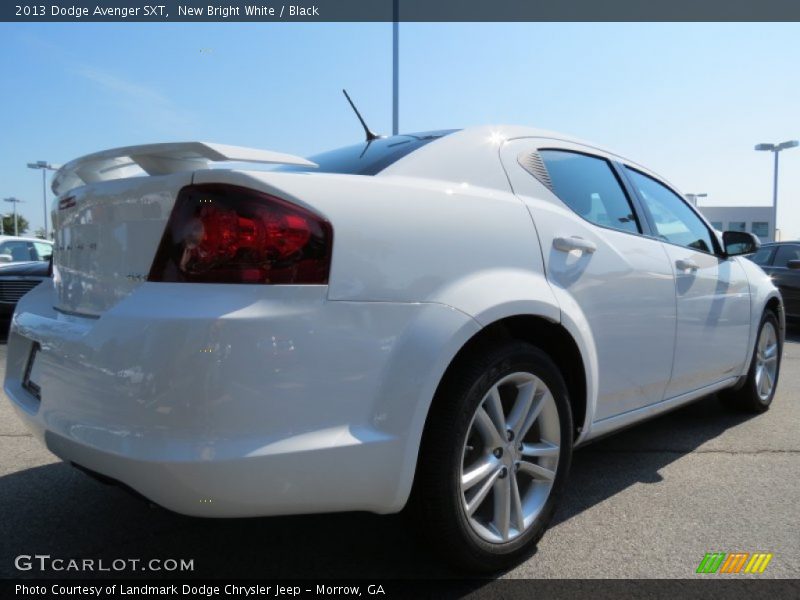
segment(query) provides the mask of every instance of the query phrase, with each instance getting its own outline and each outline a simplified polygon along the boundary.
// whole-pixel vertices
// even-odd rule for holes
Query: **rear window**
[[[336,149],[308,157],[312,161],[319,165],[319,169],[300,166],[285,165],[276,168],[277,171],[302,171],[365,175],[374,175],[416,150],[435,140],[451,133],[457,130],[440,131],[401,135],[376,139],[371,142],[365,142]]]

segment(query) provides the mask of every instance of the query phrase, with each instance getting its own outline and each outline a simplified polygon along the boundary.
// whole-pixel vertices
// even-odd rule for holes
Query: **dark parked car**
[[[17,303],[22,296],[49,277],[49,261],[32,261],[0,264],[0,335],[5,337],[9,323]]]
[[[775,284],[780,290],[783,297],[787,317],[800,319],[800,241],[769,243],[762,245],[758,251],[748,257],[762,267],[765,272],[771,276]]]

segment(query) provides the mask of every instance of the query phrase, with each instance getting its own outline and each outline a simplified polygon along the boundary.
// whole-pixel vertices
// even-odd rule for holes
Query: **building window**
[[[739,231],[746,232],[747,230],[746,226],[746,222],[733,221],[729,222],[728,230],[733,231]]]
[[[711,221],[711,224],[712,228],[718,231],[723,231],[723,223],[719,221]]]
[[[768,222],[760,222],[756,221],[752,223],[751,232],[760,238],[765,239],[769,237],[769,226]]]

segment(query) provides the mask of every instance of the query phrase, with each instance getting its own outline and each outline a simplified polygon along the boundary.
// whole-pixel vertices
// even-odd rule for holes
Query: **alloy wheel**
[[[484,540],[494,543],[504,543],[519,537],[530,527],[545,505],[553,486],[559,459],[561,440],[558,411],[551,391],[541,379],[528,372],[517,372],[505,376],[492,386],[482,399],[472,419],[463,447],[460,481],[461,498],[468,521],[474,532]]]
[[[768,321],[765,321],[760,333],[756,350],[755,386],[760,399],[764,401],[768,399],[774,387],[778,364],[778,343],[776,331],[772,323]]]

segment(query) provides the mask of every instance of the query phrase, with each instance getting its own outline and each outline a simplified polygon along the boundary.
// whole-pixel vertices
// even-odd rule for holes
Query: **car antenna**
[[[354,111],[361,124],[364,129],[366,135],[366,139],[367,143],[369,143],[376,139],[380,139],[380,136],[371,131],[345,89],[342,89],[343,92],[347,100]]]

